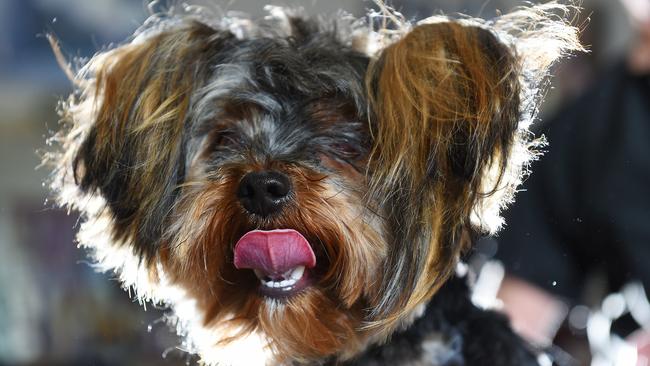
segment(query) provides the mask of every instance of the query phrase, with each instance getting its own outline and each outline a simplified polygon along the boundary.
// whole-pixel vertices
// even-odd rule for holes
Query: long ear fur
[[[567,10],[556,3],[520,10],[487,23],[471,19],[455,21],[444,18],[428,19],[413,27],[403,22],[390,32],[394,42],[384,48],[369,69],[367,79],[371,107],[373,134],[373,149],[370,160],[371,197],[383,207],[393,239],[376,307],[371,315],[383,320],[374,325],[388,327],[431,296],[451,273],[460,254],[477,232],[494,232],[500,224],[499,211],[511,198],[531,153],[527,128],[534,115],[540,94],[539,85],[547,74],[548,67],[566,51],[580,48],[575,28],[568,26],[562,17],[553,17],[553,10]],[[531,40],[545,47],[546,54],[543,58],[530,44]],[[388,19],[400,23],[399,15],[391,11]],[[394,41],[401,28],[404,34]],[[523,29],[526,24],[534,28]]]
[[[129,242],[137,255],[146,260],[151,259],[162,235],[166,216],[173,206],[178,186],[184,178],[184,153],[182,146],[191,94],[207,77],[210,70],[206,61],[212,59],[234,36],[196,22],[188,22],[175,28],[141,35],[130,43],[99,55],[90,61],[75,80],[80,89],[79,97],[63,109],[71,125],[62,138],[67,157],[59,159],[58,178],[65,180],[73,176],[75,184],[85,196],[100,194],[111,216],[114,242]],[[68,199],[61,193],[65,204],[79,205],[82,200]]]

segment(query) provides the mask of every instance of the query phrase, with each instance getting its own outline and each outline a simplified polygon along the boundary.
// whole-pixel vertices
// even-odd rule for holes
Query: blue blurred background
[[[194,361],[176,350],[177,340],[159,321],[163,310],[148,308],[146,312],[120,288],[117,282],[94,272],[74,243],[74,231],[78,218],[55,208],[47,201],[48,193],[43,185],[48,173],[45,169],[36,169],[40,162],[37,150],[45,148],[45,140],[57,127],[56,103],[71,91],[70,83],[57,65],[44,34],[52,33],[60,39],[64,53],[71,56],[89,57],[106,45],[125,40],[147,16],[147,4],[140,0],[0,0],[0,365],[138,365],[183,364]],[[554,89],[549,94],[541,116],[551,115],[563,103],[567,103],[584,90],[603,67],[624,54],[632,34],[625,14],[619,2],[611,0],[584,0],[586,10],[577,22],[584,25],[589,14],[592,19],[583,36],[593,52],[575,58],[559,67]],[[497,8],[505,11],[522,3],[518,1],[405,0],[392,2],[408,16],[421,18],[437,12],[460,12],[487,17],[495,16]],[[340,8],[360,17],[373,5],[369,2],[337,0],[271,2],[276,4],[301,5],[311,14],[331,13]],[[225,9],[240,10],[258,16],[262,15],[262,4],[254,0],[225,1],[221,3]]]

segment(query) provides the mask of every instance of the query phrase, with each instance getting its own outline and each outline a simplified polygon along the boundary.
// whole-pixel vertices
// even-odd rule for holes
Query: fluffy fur
[[[445,350],[462,347],[459,358],[471,363],[504,338],[502,365],[520,365],[533,357],[502,321],[473,307],[467,300],[457,308],[438,304],[466,298],[465,289],[450,292],[451,299],[431,300],[477,234],[495,232],[502,223],[498,213],[510,200],[533,154],[528,125],[533,121],[549,66],[568,51],[579,48],[575,30],[564,21],[566,7],[553,3],[520,9],[492,20],[432,18],[412,24],[380,2],[368,22],[340,14],[333,20],[309,18],[294,11],[268,6],[269,16],[260,21],[193,8],[153,15],[129,42],[100,52],[73,73],[76,91],[61,107],[63,129],[53,140],[60,147],[46,158],[55,165],[52,186],[61,205],[81,212],[84,218],[78,236],[80,245],[89,249],[100,270],[114,273],[127,289],[134,289],[144,305],[148,301],[170,306],[169,320],[184,339],[183,348],[198,354],[206,364],[242,364],[335,363],[380,364],[391,358],[383,355],[406,332],[418,332],[414,359],[403,364],[453,364],[422,351],[427,338]],[[233,264],[233,246],[244,233],[254,229],[266,230],[289,227],[306,236],[318,260],[314,284],[294,296],[278,300],[257,294],[259,282],[251,270],[237,270]],[[237,200],[237,187],[248,172],[279,171],[291,180],[292,194],[280,214],[265,217],[247,212]],[[484,316],[499,325],[480,325],[474,330],[458,325]],[[480,336],[492,327],[503,336]],[[463,334],[462,346],[451,341],[455,333]]]

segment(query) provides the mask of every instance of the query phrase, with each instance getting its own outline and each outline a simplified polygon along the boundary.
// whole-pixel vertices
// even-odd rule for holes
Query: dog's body
[[[478,233],[493,233],[500,225],[499,211],[510,199],[532,154],[527,126],[534,117],[540,84],[549,66],[565,51],[578,47],[574,30],[550,12],[566,9],[555,4],[524,9],[489,22],[435,18],[414,26],[380,3],[385,25],[378,29],[345,16],[335,21],[312,20],[272,6],[269,18],[258,21],[234,17],[208,17],[205,12],[152,18],[131,42],[93,57],[75,76],[78,93],[62,108],[67,126],[57,138],[63,149],[49,158],[56,163],[53,185],[62,204],[82,211],[85,220],[79,232],[80,244],[90,249],[101,270],[113,271],[127,288],[136,288],[140,300],[166,303],[173,310],[168,317],[184,340],[184,347],[208,364],[291,364],[523,365],[536,363],[532,351],[510,331],[502,316],[473,307],[462,280],[454,280],[434,295],[453,272],[461,253]]]
[[[441,288],[423,310],[422,314],[411,324],[406,329],[397,331],[386,344],[375,345],[344,365],[367,366],[394,365],[419,366],[516,366],[538,366],[538,356],[544,351],[532,347],[513,333],[506,318],[501,314],[476,307],[469,298],[469,291],[464,278],[451,278]],[[331,365],[338,364],[332,361]]]

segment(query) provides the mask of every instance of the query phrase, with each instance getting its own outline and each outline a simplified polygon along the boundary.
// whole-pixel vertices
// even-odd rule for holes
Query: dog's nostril
[[[269,180],[267,183],[267,193],[272,197],[277,199],[279,198],[283,198],[287,196],[290,190],[289,184],[279,180]]]
[[[237,195],[243,207],[250,212],[262,216],[268,216],[278,212],[284,204],[291,191],[291,183],[289,179],[286,175],[276,171],[263,171],[261,172],[254,172],[246,174],[241,181],[238,188]]]

